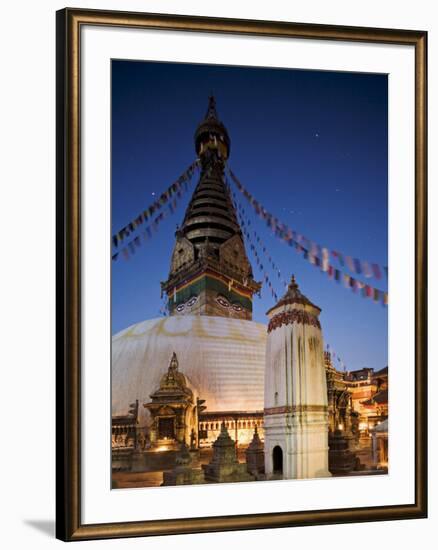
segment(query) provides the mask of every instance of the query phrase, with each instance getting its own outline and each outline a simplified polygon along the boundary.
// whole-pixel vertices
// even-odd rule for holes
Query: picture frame
[[[67,8],[57,12],[57,221],[57,385],[56,412],[57,418],[56,537],[65,541],[238,530],[418,518],[427,517],[427,33],[423,31],[351,27],[265,21],[257,21],[172,15],[73,9]],[[415,501],[392,505],[286,511],[278,511],[272,505],[272,512],[265,513],[160,519],[87,523],[83,521],[84,469],[83,422],[83,387],[82,346],[84,339],[82,316],[84,308],[82,250],[83,228],[81,223],[83,210],[81,173],[84,142],[82,138],[83,113],[81,109],[82,80],[83,30],[87,27],[171,31],[232,36],[271,37],[283,40],[313,40],[333,42],[409,46],[415,49],[415,104],[413,110],[415,134],[415,236],[415,360],[414,419],[415,463],[414,467]]]

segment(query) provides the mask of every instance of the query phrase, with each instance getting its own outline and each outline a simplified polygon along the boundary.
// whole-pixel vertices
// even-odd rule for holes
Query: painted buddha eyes
[[[242,310],[242,306],[237,302],[230,303],[226,297],[222,295],[218,295],[216,299],[217,301],[222,307],[227,308],[232,308],[236,311],[240,311]]]
[[[193,306],[197,301],[198,300],[198,296],[193,296],[187,301],[186,306],[189,307]]]
[[[229,308],[230,306],[230,304],[227,299],[223,296],[219,295],[216,300],[221,306],[225,308]]]
[[[185,311],[184,310],[185,308],[189,308],[193,306],[198,300],[198,296],[192,296],[186,303],[182,303],[177,305],[176,307],[176,311],[179,312]]]
[[[226,297],[222,295],[217,295],[216,300],[220,306],[226,309],[232,308],[234,311],[238,312],[242,311],[243,307],[239,302],[230,302]],[[178,313],[182,312],[186,309],[188,309],[195,305],[199,298],[199,296],[192,296],[186,301],[188,302],[178,304],[175,308]]]

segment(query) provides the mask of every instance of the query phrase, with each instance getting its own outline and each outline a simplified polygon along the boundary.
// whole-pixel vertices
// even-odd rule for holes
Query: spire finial
[[[218,117],[216,109],[216,101],[214,95],[211,93],[209,96],[209,101],[206,116],[207,119],[210,118],[218,119]]]
[[[291,290],[295,290],[298,289],[298,284],[296,282],[295,276],[296,275],[292,274],[291,279],[289,286],[290,291]]]
[[[178,361],[177,356],[175,352],[173,352],[169,367],[169,371],[177,371],[178,369]]]

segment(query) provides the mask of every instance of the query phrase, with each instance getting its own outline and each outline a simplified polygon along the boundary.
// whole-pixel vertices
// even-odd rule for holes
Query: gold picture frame
[[[238,530],[416,518],[426,517],[427,511],[427,204],[427,32],[420,31],[245,20],[74,9],[68,8],[57,12],[57,519],[56,536],[65,541]],[[415,48],[415,321],[415,504],[309,511],[182,519],[171,519],[99,524],[82,524],[81,519],[81,248],[80,222],[81,218],[80,167],[81,126],[80,121],[81,29],[84,25],[221,33],[275,37],[409,45]]]

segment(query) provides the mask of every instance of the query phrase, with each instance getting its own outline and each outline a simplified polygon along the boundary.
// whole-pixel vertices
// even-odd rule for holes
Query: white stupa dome
[[[112,337],[112,415],[126,415],[130,404],[138,398],[140,405],[140,420],[142,424],[147,421],[148,413],[143,407],[143,403],[149,402],[151,394],[158,388],[161,377],[167,371],[173,351],[177,354],[180,372],[185,374],[201,399],[206,399],[207,411],[262,411],[264,404],[264,378],[266,335],[266,326],[257,322],[230,318],[198,315],[194,316],[173,316],[149,320],[133,325]]]

